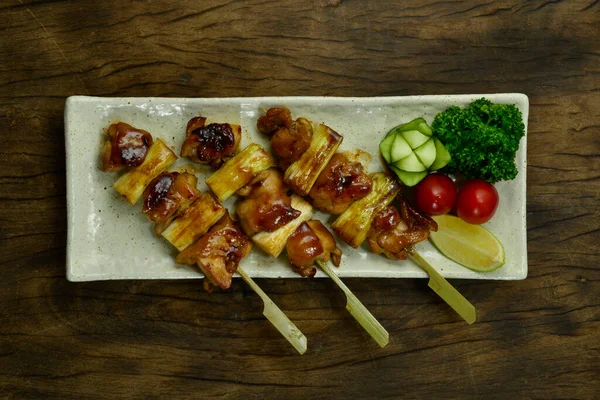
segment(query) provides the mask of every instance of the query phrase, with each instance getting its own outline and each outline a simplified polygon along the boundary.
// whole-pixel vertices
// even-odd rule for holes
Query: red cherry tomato
[[[448,213],[454,206],[457,194],[457,189],[452,179],[445,175],[441,174],[430,174],[417,184],[415,194],[415,198],[418,208],[427,214],[432,215],[439,215]]]
[[[490,220],[493,216],[498,206],[499,200],[498,192],[493,185],[482,179],[476,179],[465,182],[459,189],[456,204],[457,215],[466,222],[473,224],[482,224]]]

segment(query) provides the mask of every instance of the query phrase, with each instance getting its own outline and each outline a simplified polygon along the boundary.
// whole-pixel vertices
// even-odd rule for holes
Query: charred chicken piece
[[[432,231],[437,232],[438,228],[437,223],[433,219],[426,215],[421,213],[402,197],[400,197],[399,200],[400,210],[400,214],[402,218],[408,225],[409,229],[413,230],[424,229]]]
[[[286,249],[290,263],[293,269],[302,276],[307,277],[313,277],[316,272],[314,264],[317,259],[327,262],[331,259],[335,266],[339,266],[341,258],[342,252],[337,246],[335,240],[332,235],[320,221],[316,220],[310,220],[301,224],[288,239]]]
[[[155,232],[158,237],[171,222],[175,218],[186,210],[189,206],[201,194],[197,188],[197,177],[187,172],[182,173],[174,172],[163,172],[153,180],[146,188],[143,195],[144,203],[143,201],[142,211],[150,221],[155,222]]]
[[[297,161],[310,145],[313,134],[313,130],[311,122],[304,118],[299,118],[291,123],[289,127],[282,127],[278,129],[271,139],[272,150],[277,155],[278,167],[282,170],[286,170],[293,162]]]
[[[250,253],[252,246],[251,242],[248,238],[236,225],[228,213],[220,219],[218,223],[211,228],[209,232],[196,242],[189,246],[178,255],[176,259],[177,263],[192,265],[197,264],[202,270],[209,282],[224,289],[228,289],[231,285],[233,275],[237,270],[240,261]]]
[[[241,140],[241,127],[237,125],[213,123],[206,125],[206,118],[202,117],[194,117],[188,123],[186,129],[186,138],[182,146],[181,157],[188,157],[196,163],[209,164],[217,169],[227,158],[232,156],[238,151]]]
[[[245,198],[237,203],[236,208],[236,212],[240,219],[242,228],[246,234],[250,236],[259,232],[272,232],[296,218],[302,213],[291,207],[291,199],[284,184],[282,174],[278,170],[271,168],[258,173],[249,184],[239,190],[237,194]]]
[[[430,230],[437,231],[437,224],[430,218],[418,212],[408,204],[402,197],[400,200],[400,213],[394,206],[388,206],[376,215],[368,235],[368,241],[371,248],[376,254],[382,254],[391,259],[406,259],[408,255],[407,248],[428,238],[430,234]]]
[[[371,192],[373,183],[371,177],[365,172],[362,164],[358,162],[351,162],[343,153],[336,153],[331,159],[328,164],[320,175],[310,191],[309,195],[313,200],[314,207],[318,209],[335,215],[343,213],[353,201],[360,199],[366,196]]]
[[[117,171],[125,167],[136,167],[140,165],[144,162],[147,153],[153,142],[153,138],[149,132],[135,128],[130,125],[122,122],[110,125],[108,129],[105,129],[106,134],[110,137],[106,142],[102,150],[101,156],[102,170],[106,172]]]
[[[271,108],[264,114],[266,115],[260,117],[257,122],[257,127],[260,132],[264,134],[270,135],[276,132],[280,128],[284,127],[289,128],[292,122],[291,113],[289,109],[285,108]]]

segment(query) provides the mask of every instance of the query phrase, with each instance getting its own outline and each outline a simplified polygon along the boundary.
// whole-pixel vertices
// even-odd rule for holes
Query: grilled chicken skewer
[[[396,180],[385,174],[378,173],[371,176],[371,183],[361,164],[352,163],[340,154],[334,154],[343,137],[320,124],[307,147],[305,143],[307,134],[299,134],[292,121],[291,114],[287,108],[272,108],[257,120],[257,129],[266,135],[272,135],[272,149],[279,160],[278,164],[280,168],[289,165],[285,171],[285,182],[297,193],[310,196],[316,208],[334,214],[341,214],[331,227],[349,245],[356,248],[363,243],[371,231],[371,236],[378,236],[375,232],[378,225],[376,219],[382,220],[380,213],[390,213],[392,209],[388,206],[399,192]],[[409,257],[419,266],[427,272],[430,278],[429,285],[460,315],[470,324],[475,321],[475,308],[421,257],[417,254],[412,245],[429,238],[429,230],[407,225],[411,220],[407,217],[401,224],[399,219],[387,232],[380,231],[379,235],[391,249],[379,246],[378,240],[372,238],[368,241],[373,251],[393,259]],[[306,150],[302,153],[297,151],[290,154],[287,149],[302,148]],[[426,217],[411,209],[413,216]],[[438,229],[436,224],[432,221],[430,228]],[[306,127],[301,133],[313,132]],[[404,207],[408,206],[406,202],[401,201]],[[399,248],[396,253],[393,247]]]
[[[237,226],[222,205],[209,193],[201,193],[196,189],[197,177],[188,173],[164,172],[178,157],[159,139],[154,141],[149,133],[132,127],[124,123],[110,125],[106,132],[110,138],[104,146],[101,157],[103,171],[113,171],[131,168],[112,186],[133,205],[144,195],[142,211],[150,221],[155,222],[155,235],[164,237],[180,251],[176,262],[200,266],[206,278],[205,285],[209,282],[225,289],[230,287],[233,274],[237,271],[264,302],[263,314],[301,355],[307,350],[307,339],[300,331],[247,274],[238,264],[250,252],[252,245],[250,240]],[[203,158],[217,166],[224,158],[233,154],[239,145],[239,127],[226,124],[218,124],[211,128],[234,134],[233,144],[183,149],[189,153],[193,149],[195,158]],[[204,120],[188,124],[188,137],[195,135],[196,130],[204,127]]]
[[[303,276],[311,276],[315,275],[314,263],[320,264],[327,274],[332,274],[332,270],[323,263],[331,260],[337,266],[340,260],[341,254],[332,235],[319,220],[310,220],[313,213],[313,207],[298,195],[289,196],[282,174],[274,168],[274,160],[258,144],[252,144],[229,160],[206,180],[208,186],[220,201],[225,201],[235,193],[242,198],[236,205],[236,212],[241,221],[242,228],[251,237],[253,242],[268,254],[276,258],[286,249],[290,263],[293,269]],[[383,348],[389,341],[389,334],[385,329],[335,275],[334,281],[346,295],[348,300],[347,309],[377,342]],[[337,145],[326,139],[326,135],[337,138],[326,129],[322,129],[324,141],[335,151]],[[298,183],[306,179],[311,180],[310,174],[304,174],[301,169],[302,177]]]
[[[372,194],[379,189],[380,195],[368,196],[353,203],[332,225],[333,229],[343,237],[346,242],[356,248],[368,237],[370,247],[375,253],[382,254],[391,259],[404,259],[409,258],[427,273],[430,279],[428,285],[470,325],[476,321],[476,311],[472,304],[463,296],[441,275],[414,250],[413,245],[428,238],[430,230],[437,230],[437,224],[428,217],[422,215],[415,211],[400,195],[399,199],[401,208],[400,214],[393,206],[387,205],[383,206],[390,196],[386,192],[385,180],[378,177],[383,176],[390,180],[397,181],[386,175],[379,173],[373,175],[374,187]],[[377,211],[364,213],[357,219],[355,214],[361,210],[373,210]],[[343,236],[348,231],[357,233],[345,238]]]

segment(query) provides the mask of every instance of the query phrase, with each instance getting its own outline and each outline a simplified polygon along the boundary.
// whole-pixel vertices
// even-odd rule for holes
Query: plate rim
[[[523,195],[523,213],[520,218],[523,228],[523,236],[524,250],[521,261],[521,268],[512,275],[504,277],[489,277],[481,273],[474,277],[447,277],[447,279],[478,280],[524,280],[528,275],[527,220],[527,145],[529,110],[529,99],[526,94],[515,92],[506,93],[454,94],[440,94],[393,96],[276,96],[212,97],[109,97],[76,95],[70,96],[65,100],[64,121],[66,177],[67,221],[66,276],[68,281],[75,282],[113,280],[137,280],[200,279],[204,277],[200,272],[197,277],[179,276],[157,277],[141,277],[133,275],[120,275],[116,277],[107,274],[91,275],[87,273],[81,274],[74,273],[73,262],[73,242],[75,218],[72,205],[76,202],[73,177],[75,166],[71,161],[75,135],[68,134],[71,130],[69,117],[76,104],[93,102],[98,103],[135,105],[150,102],[187,103],[191,102],[212,103],[217,102],[242,104],[243,101],[281,102],[290,101],[317,101],[332,104],[338,102],[350,104],[356,101],[363,102],[380,102],[384,103],[436,100],[445,99],[457,102],[470,100],[483,97],[512,97],[510,104],[517,104],[522,111],[523,121],[525,125],[525,134],[520,143],[520,149],[524,155],[522,169],[518,172],[524,176],[518,189]],[[344,275],[344,279],[362,278],[389,279],[423,279],[427,276],[417,277],[387,276],[356,273],[351,276]],[[254,278],[267,279],[286,279],[291,277],[285,276],[259,276],[253,275]],[[327,277],[323,274],[317,274],[317,278]],[[239,278],[238,273],[233,276]],[[300,278],[299,275],[292,278]]]

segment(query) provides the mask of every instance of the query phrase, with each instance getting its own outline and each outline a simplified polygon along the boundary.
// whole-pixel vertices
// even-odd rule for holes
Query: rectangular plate
[[[368,170],[374,172],[383,168],[378,156],[378,144],[390,128],[418,117],[424,117],[430,124],[435,115],[451,105],[465,106],[472,101],[483,96],[497,103],[514,104],[521,110],[526,128],[529,108],[527,95],[519,94],[488,94],[358,98],[310,97],[219,98],[106,98],[75,96],[67,99],[65,113],[65,131],[67,166],[68,239],[67,248],[67,278],[71,281],[85,281],[115,279],[175,279],[202,278],[201,272],[192,267],[178,265],[173,261],[177,251],[164,240],[154,236],[151,225],[141,213],[141,202],[132,207],[113,190],[112,185],[120,173],[103,173],[99,167],[100,150],[107,136],[102,131],[113,122],[122,121],[148,131],[165,142],[178,154],[183,141],[188,120],[201,114],[212,122],[226,122],[243,126],[243,147],[255,141],[270,149],[267,139],[256,130],[256,122],[262,111],[273,106],[287,106],[295,119],[301,115],[317,123],[323,122],[344,136],[340,151],[361,148],[374,156]],[[494,218],[486,225],[503,243],[506,253],[506,264],[497,271],[485,274],[470,271],[445,258],[427,241],[416,246],[417,250],[447,278],[518,280],[527,277],[526,216],[526,136],[521,142],[516,158],[519,173],[515,180],[496,184],[500,197],[500,205]],[[338,273],[343,277],[422,278],[427,275],[409,261],[393,261],[370,253],[366,245],[354,250],[341,242],[344,255]],[[299,278],[288,266],[285,255],[273,260],[255,247],[242,264],[253,278]],[[198,175],[202,190],[207,190],[204,179],[211,170],[205,168]],[[174,167],[190,165],[189,159],[179,159]],[[328,217],[325,213],[316,215],[325,222]],[[225,203],[231,209],[234,198]],[[325,277],[319,270],[317,277]]]

